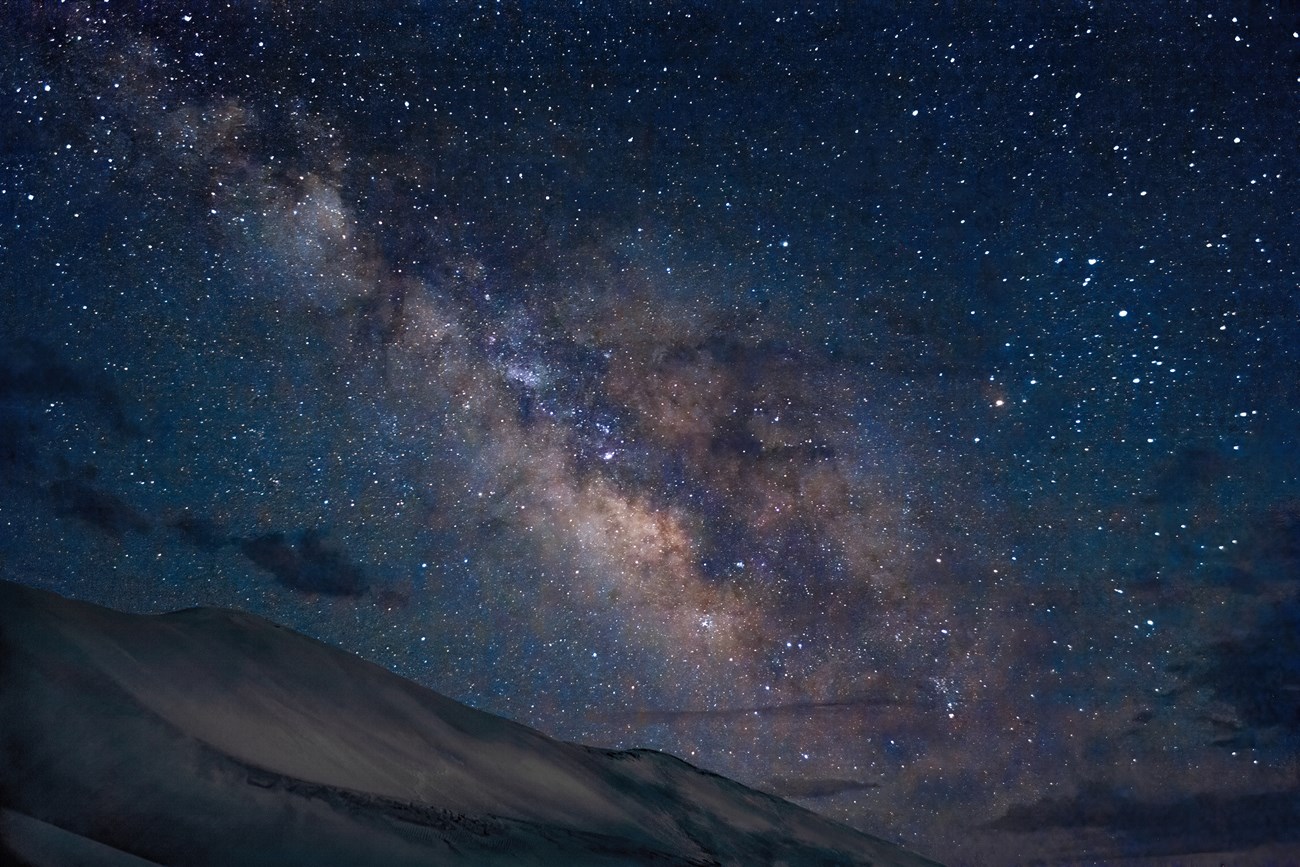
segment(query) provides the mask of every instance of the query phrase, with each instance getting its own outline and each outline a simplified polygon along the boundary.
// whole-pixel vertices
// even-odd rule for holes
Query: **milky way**
[[[17,4],[3,13],[0,267],[0,505],[6,577],[142,612],[208,603],[249,609],[346,648],[450,696],[570,740],[658,748],[951,862],[1285,848],[1300,765],[1300,396],[1296,389],[1296,16],[1265,2],[1235,12],[1222,4],[907,9],[886,4],[581,4],[286,4]]]

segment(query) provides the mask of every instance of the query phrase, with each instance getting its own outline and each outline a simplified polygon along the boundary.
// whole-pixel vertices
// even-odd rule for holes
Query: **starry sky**
[[[160,611],[202,604],[245,608],[342,647],[466,703],[587,744],[661,749],[953,864],[1283,850],[1300,846],[1300,304],[1297,286],[1300,13],[1289,3],[532,2],[25,1],[0,11],[0,567],[5,577],[125,610]]]

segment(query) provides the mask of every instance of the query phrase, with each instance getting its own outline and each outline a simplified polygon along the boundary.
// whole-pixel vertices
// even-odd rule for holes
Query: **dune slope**
[[[646,750],[608,751],[557,741],[527,727],[468,707],[344,652],[251,615],[218,609],[193,609],[156,616],[128,615],[0,580],[0,829],[11,856],[30,864],[228,864],[397,865],[656,864],[921,865],[933,862],[661,753]]]

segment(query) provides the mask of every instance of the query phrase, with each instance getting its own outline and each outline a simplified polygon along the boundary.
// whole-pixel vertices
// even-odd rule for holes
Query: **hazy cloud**
[[[1121,841],[1141,841],[1141,845],[1125,847],[1129,854],[1169,854],[1246,848],[1252,846],[1300,841],[1300,792],[1285,791],[1233,796],[1205,793],[1167,802],[1140,801],[1106,784],[1095,782],[1086,784],[1073,796],[1046,798],[1031,804],[1014,805],[1001,817],[984,826],[989,829],[1021,833],[1030,833],[1058,829],[1101,829],[1116,833]]]
[[[64,480],[51,483],[47,489],[53,501],[56,512],[63,516],[73,518],[116,537],[120,537],[127,532],[147,533],[152,526],[146,516],[116,495],[82,481],[74,480]]]
[[[308,529],[291,538],[280,532],[271,533],[244,540],[240,547],[243,554],[255,564],[271,574],[281,583],[294,590],[342,596],[355,596],[363,594],[368,588],[369,583],[362,568],[350,561],[342,549],[328,540],[322,532]]]

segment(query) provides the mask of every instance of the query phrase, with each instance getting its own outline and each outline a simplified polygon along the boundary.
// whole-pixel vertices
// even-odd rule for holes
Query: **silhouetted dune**
[[[126,614],[0,581],[0,825],[10,857],[27,864],[415,865],[642,864],[679,865],[925,865],[933,862],[662,753],[645,750],[608,751],[553,740],[532,729],[465,706],[334,648],[250,615],[219,609],[191,609],[153,617]]]

